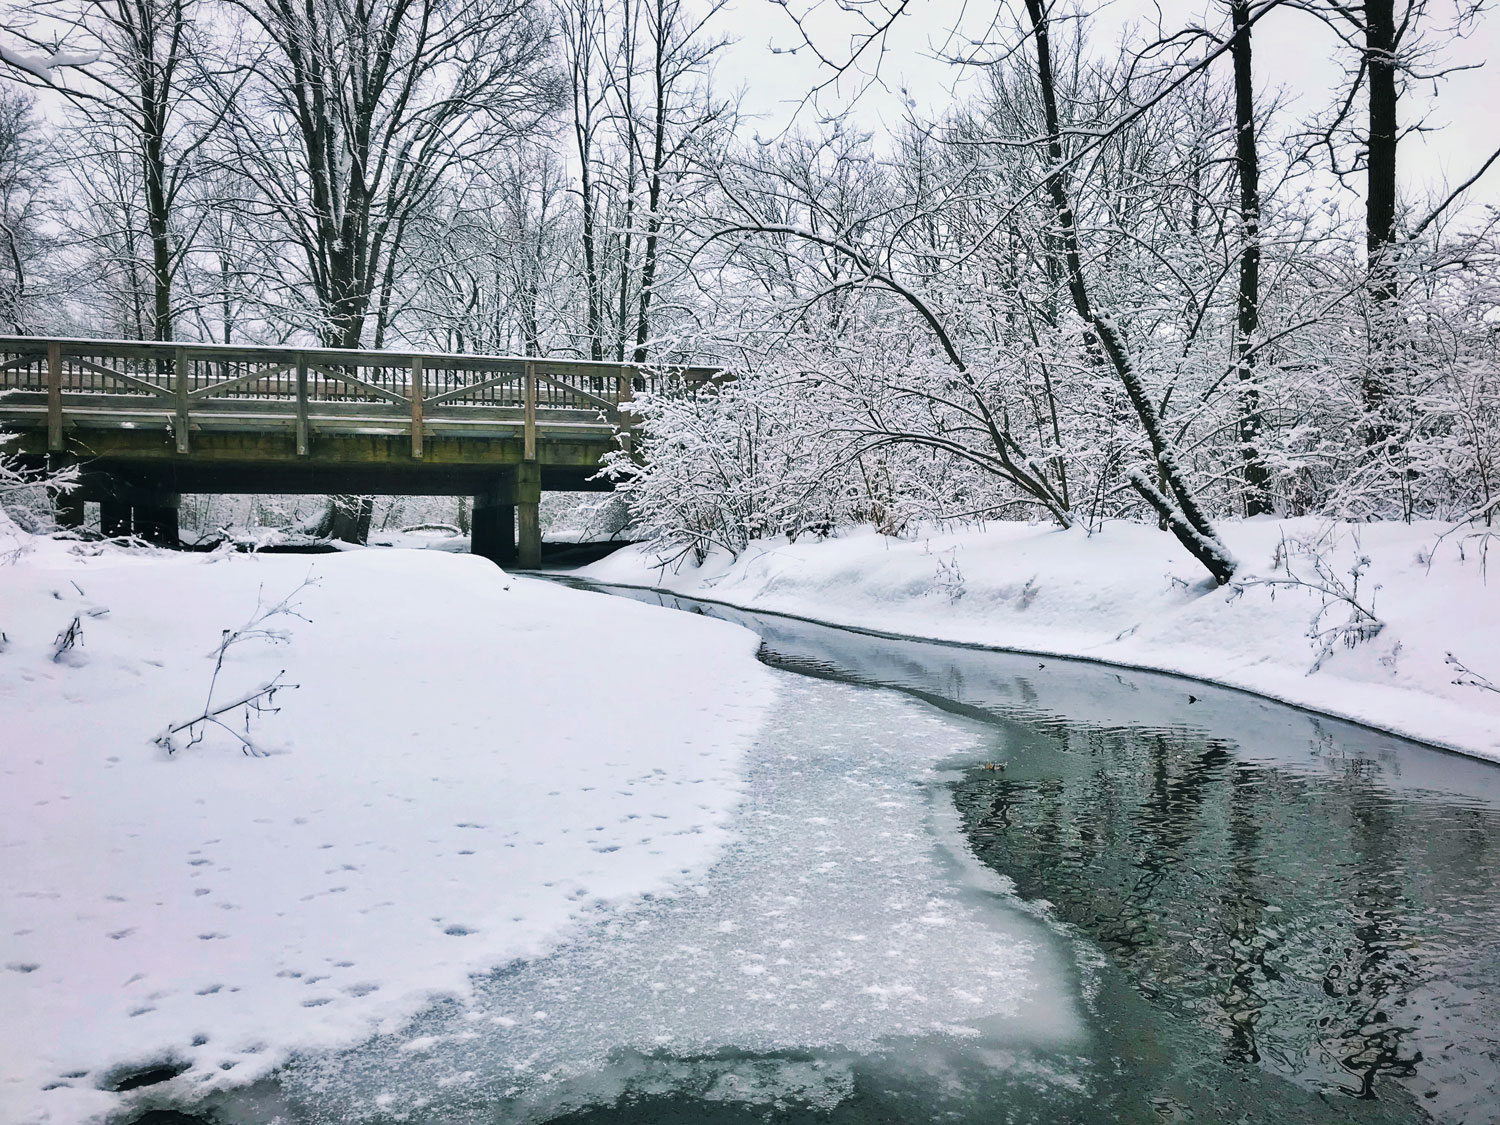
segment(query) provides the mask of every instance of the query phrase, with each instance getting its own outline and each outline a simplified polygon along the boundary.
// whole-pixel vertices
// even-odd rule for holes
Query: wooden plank
[[[633,398],[635,369],[622,366],[618,379],[618,388],[617,393],[618,407],[615,415],[620,431],[619,437],[621,448],[627,455],[632,452],[633,440],[629,418],[629,404]]]
[[[405,397],[374,384],[340,372],[322,364],[312,364],[311,368],[317,371],[326,378],[351,385],[399,404],[406,404],[409,400]]]
[[[299,457],[309,456],[310,442],[308,415],[308,366],[305,354],[298,352],[295,357],[296,385],[296,450]]]
[[[195,400],[202,399],[225,393],[240,386],[268,379],[273,379],[284,373],[295,369],[295,360],[259,368],[252,372],[232,379],[211,384],[192,391],[190,397]]]
[[[528,360],[525,371],[524,410],[524,460],[535,461],[537,456],[536,447],[536,397],[537,382],[534,364]]]
[[[174,376],[176,388],[176,410],[175,415],[176,447],[178,454],[186,454],[190,452],[189,426],[189,362],[185,348],[179,347],[175,350],[174,369]]]
[[[535,375],[537,379],[564,391],[571,395],[596,405],[608,414],[613,414],[615,410],[614,404],[607,399],[591,393],[573,385],[552,377],[538,370]]]
[[[337,401],[321,401],[309,395],[307,416],[314,421],[323,417],[345,415],[367,415],[388,418],[405,426],[409,417],[409,407],[380,400],[352,399]],[[297,416],[295,399],[280,400],[262,399],[215,399],[197,404],[194,409],[194,418],[241,414],[284,417],[290,420]]]
[[[484,390],[511,382],[519,378],[524,378],[524,366],[514,371],[508,371],[496,377],[459,387],[428,398],[426,402],[428,406],[434,406]]]
[[[595,378],[607,381],[617,374],[621,365],[612,361],[592,361],[588,360],[543,358],[539,357],[534,362],[539,373],[547,373],[557,378],[580,377]]]
[[[0,340],[0,349],[21,355],[37,357],[46,355],[49,341],[44,338],[28,336],[2,336]]]
[[[261,364],[280,363],[290,367],[299,353],[311,364],[405,367],[420,356],[429,370],[442,367],[481,370],[514,368],[523,357],[472,354],[393,352],[311,348],[304,349],[239,344],[229,345],[200,343],[164,344],[139,341],[70,338],[54,341],[62,344],[66,355],[142,359],[164,358],[178,346],[186,348],[192,362],[235,360]],[[607,379],[618,372],[618,363],[567,358],[533,357],[537,372],[559,378],[583,376]],[[651,365],[650,371],[676,376],[691,383],[729,378],[719,368],[673,364]],[[20,355],[44,355],[50,341],[39,337],[0,335],[0,349]]]
[[[118,381],[139,390],[145,391],[157,396],[172,398],[172,391],[158,385],[114,370],[81,357],[73,356],[72,361],[77,366]],[[152,356],[151,358],[163,358],[160,356]]]
[[[423,363],[422,357],[414,357],[411,362],[410,402],[411,406],[411,439],[412,455],[414,459],[421,459],[423,455]]]

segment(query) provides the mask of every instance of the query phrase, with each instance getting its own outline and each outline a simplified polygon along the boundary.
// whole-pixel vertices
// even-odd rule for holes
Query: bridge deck
[[[0,429],[20,434],[19,452],[82,461],[96,477],[168,494],[187,492],[327,492],[509,495],[510,503],[528,506],[534,489],[584,487],[629,421],[628,404],[636,392],[672,380],[694,384],[714,378],[712,368],[659,368],[543,358],[12,337],[0,337]]]

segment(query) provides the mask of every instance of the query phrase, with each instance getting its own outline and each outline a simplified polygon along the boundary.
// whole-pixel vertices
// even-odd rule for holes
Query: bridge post
[[[308,360],[305,352],[299,351],[295,353],[295,393],[296,397],[295,420],[295,430],[296,452],[298,457],[306,457],[310,455],[309,417]]]
[[[536,427],[537,385],[534,361],[529,360],[525,363],[523,386],[524,395],[523,408],[523,459],[527,462],[534,462],[537,457],[537,431]]]
[[[539,504],[541,492],[540,465],[534,460],[517,465],[515,497],[518,517],[517,565],[522,568],[534,568],[541,565],[541,534],[539,520]]]
[[[62,383],[63,375],[61,353],[61,342],[51,340],[47,345],[47,400],[48,452],[54,453],[63,451],[65,447],[63,432],[62,393]]]
[[[177,347],[174,353],[173,367],[175,395],[175,406],[174,423],[176,450],[180,455],[190,453],[189,386],[189,363],[188,354],[185,348]]]
[[[411,359],[410,390],[411,428],[411,454],[414,459],[421,459],[423,455],[423,399],[424,361],[420,355]]]

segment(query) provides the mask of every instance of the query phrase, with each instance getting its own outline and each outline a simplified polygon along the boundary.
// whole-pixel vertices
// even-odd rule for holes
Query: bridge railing
[[[648,367],[552,358],[141,342],[0,336],[0,424],[47,427],[49,450],[62,451],[67,428],[127,428],[166,426],[181,454],[191,452],[194,431],[293,432],[299,455],[307,455],[314,433],[404,434],[410,437],[412,457],[421,458],[425,439],[436,436],[523,436],[526,458],[535,458],[538,430],[600,430],[628,426],[627,404],[636,392],[670,378],[696,383],[716,378],[715,369],[696,367]]]

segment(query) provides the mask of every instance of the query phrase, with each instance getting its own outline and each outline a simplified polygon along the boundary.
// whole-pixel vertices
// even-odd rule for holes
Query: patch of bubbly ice
[[[1060,1045],[1080,1034],[1076,1000],[1043,926],[1006,898],[1004,882],[973,861],[961,841],[939,762],[974,745],[968,729],[891,693],[787,676],[776,711],[747,756],[745,800],[736,813],[734,839],[714,865],[675,890],[604,916],[548,957],[515,965],[478,981],[470,999],[439,1005],[405,1027],[346,1053],[300,1061],[283,1078],[283,1089],[307,1119],[350,1121],[408,1111],[449,1121],[525,1119],[552,1115],[568,1104],[679,1090],[700,1098],[818,1106],[836,1103],[852,1089],[850,1058],[893,1052],[896,1043],[942,1044],[971,1056],[1018,1058],[1014,1047]]]

